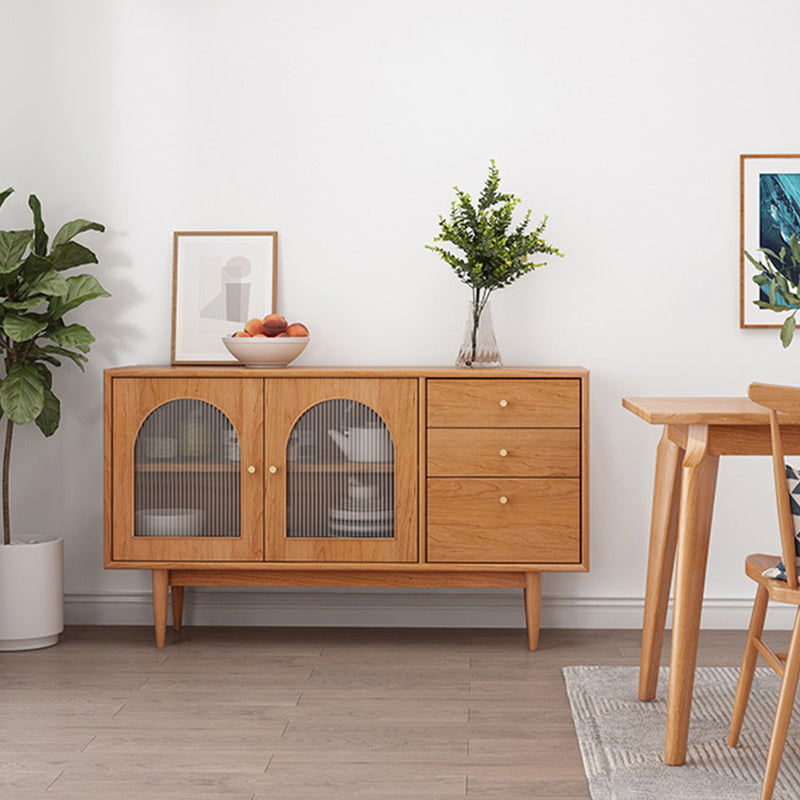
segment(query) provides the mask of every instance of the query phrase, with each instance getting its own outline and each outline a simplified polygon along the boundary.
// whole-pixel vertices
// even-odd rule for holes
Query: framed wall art
[[[800,154],[788,155],[755,155],[745,154],[740,156],[740,328],[781,328],[783,317],[774,311],[757,307],[754,301],[769,302],[768,287],[756,284],[752,278],[759,272],[745,255],[745,251],[755,259],[764,261],[768,257],[760,251],[765,248],[779,254],[782,248],[789,249],[788,242],[793,233],[800,234]],[[777,305],[783,305],[782,300],[778,296]]]
[[[220,339],[243,327],[247,320],[254,317],[262,317],[276,310],[277,260],[277,232],[199,232],[179,231],[174,233],[173,252],[172,364],[222,364],[236,362]]]

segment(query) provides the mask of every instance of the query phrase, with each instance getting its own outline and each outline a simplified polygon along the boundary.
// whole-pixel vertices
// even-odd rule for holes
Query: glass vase
[[[460,348],[455,362],[457,366],[476,368],[497,367],[502,366],[502,360],[498,344],[495,335],[492,321],[490,301],[486,301],[482,311],[472,301],[468,305],[468,311],[463,343]]]

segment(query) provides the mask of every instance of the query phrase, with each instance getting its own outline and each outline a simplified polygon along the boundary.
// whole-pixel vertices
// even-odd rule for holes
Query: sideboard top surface
[[[477,368],[421,366],[322,366],[271,368],[248,368],[236,364],[226,365],[182,365],[176,366],[164,365],[115,367],[106,369],[105,373],[111,377],[223,377],[248,378],[315,378],[337,376],[399,378],[443,378],[478,379],[523,377],[528,378],[588,378],[588,369],[581,367],[521,367]]]

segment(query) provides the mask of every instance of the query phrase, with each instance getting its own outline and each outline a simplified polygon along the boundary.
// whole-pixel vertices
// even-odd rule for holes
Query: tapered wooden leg
[[[168,579],[169,575],[168,570],[160,569],[155,569],[152,571],[153,583],[153,606],[156,647],[163,648],[165,644],[165,640],[168,604]]]
[[[534,651],[538,649],[541,609],[541,574],[538,572],[527,572],[524,594],[525,598],[526,623],[528,636],[529,650]]]
[[[656,695],[658,676],[674,562],[677,537],[680,502],[681,468],[684,451],[668,438],[668,430],[666,425],[657,449],[646,585],[638,695],[640,700],[652,700]]]
[[[737,746],[747,706],[756,665],[758,652],[754,642],[761,637],[768,604],[768,593],[765,587],[758,585],[740,669],[727,743],[732,747]]]
[[[708,453],[707,440],[708,430],[706,425],[689,425],[686,452],[683,464],[677,555],[675,592],[666,729],[665,764],[680,765],[685,763],[705,576],[719,457]]]
[[[171,586],[172,607],[173,625],[175,631],[180,631],[182,627],[183,606],[184,596],[184,586]]]
[[[773,793],[784,749],[788,727],[790,722],[800,671],[800,608],[798,608],[795,619],[790,646],[787,655],[785,670],[781,685],[767,758],[764,781],[762,787],[761,800],[771,800]]]

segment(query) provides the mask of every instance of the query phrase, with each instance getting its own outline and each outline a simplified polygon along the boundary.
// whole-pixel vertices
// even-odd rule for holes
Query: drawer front
[[[502,478],[492,479],[470,478],[432,478],[427,481],[427,561],[435,563],[579,563],[581,558],[580,480],[576,479]]]
[[[427,409],[428,427],[580,427],[580,379],[436,379],[427,381]]]
[[[488,428],[430,428],[427,433],[427,466],[429,476],[455,476],[564,477],[580,477],[580,433],[578,429]]]

